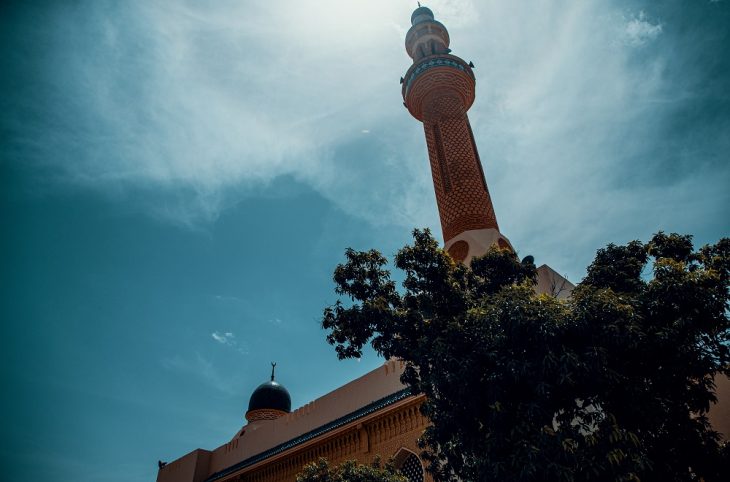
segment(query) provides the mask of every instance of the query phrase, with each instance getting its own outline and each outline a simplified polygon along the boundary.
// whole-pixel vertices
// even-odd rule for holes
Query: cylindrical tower
[[[405,105],[413,116],[423,123],[445,246],[453,258],[460,262],[469,262],[473,256],[483,255],[492,244],[511,249],[511,244],[499,231],[496,217],[467,113],[475,98],[475,79],[471,64],[451,54],[449,34],[445,26],[434,19],[432,11],[425,7],[419,7],[413,13],[411,19],[412,26],[407,33],[405,43],[407,53],[414,61],[402,80],[402,92]]]

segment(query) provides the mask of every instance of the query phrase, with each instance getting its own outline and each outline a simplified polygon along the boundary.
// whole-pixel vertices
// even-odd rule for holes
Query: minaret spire
[[[472,257],[484,254],[491,245],[512,249],[511,244],[500,232],[467,112],[475,100],[475,79],[471,64],[451,54],[449,33],[443,24],[435,20],[433,11],[420,5],[411,16],[412,25],[406,35],[405,43],[406,51],[414,62],[401,81],[404,104],[415,118],[423,122],[445,247],[455,260],[468,263]]]

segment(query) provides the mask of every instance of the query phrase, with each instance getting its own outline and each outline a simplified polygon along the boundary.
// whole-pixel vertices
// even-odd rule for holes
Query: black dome
[[[289,413],[291,410],[291,400],[290,395],[286,388],[275,381],[271,380],[264,383],[258,386],[253,393],[250,398],[248,410],[250,411],[262,409],[269,409],[280,410]]]

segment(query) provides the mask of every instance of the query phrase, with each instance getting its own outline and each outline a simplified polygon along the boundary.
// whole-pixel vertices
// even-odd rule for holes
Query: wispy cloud
[[[222,344],[231,346],[236,344],[235,336],[231,332],[227,332],[222,334],[218,332],[213,332],[211,335],[214,340]]]
[[[216,331],[211,333],[211,337],[217,342],[222,345],[228,346],[234,349],[241,354],[245,355],[249,353],[248,348],[245,343],[239,341],[236,337],[233,332],[222,332]]]
[[[642,45],[657,38],[662,32],[663,27],[662,27],[661,23],[652,24],[647,18],[645,11],[640,11],[639,15],[628,21],[625,31],[625,40],[632,45]]]
[[[213,295],[213,298],[218,301],[225,302],[229,302],[244,303],[247,301],[244,299],[236,296],[218,295]]]
[[[200,353],[196,353],[194,358],[184,358],[180,356],[176,356],[169,358],[165,358],[161,361],[164,369],[191,375],[204,382],[210,386],[226,394],[234,394],[234,385],[233,381],[223,377],[215,367],[213,362],[204,357]]]
[[[285,174],[305,183],[347,213],[375,224],[439,227],[422,130],[402,107],[398,79],[411,63],[402,46],[413,4],[388,0],[320,0],[316,9],[304,1],[261,2],[220,2],[205,5],[193,2],[95,2],[92,9],[53,9],[51,21],[38,23],[22,32],[23,45],[52,46],[49,53],[30,52],[19,60],[27,71],[48,73],[32,80],[30,90],[11,99],[3,127],[12,140],[4,148],[28,161],[62,170],[64,179],[143,203],[154,215],[192,226],[215,219],[225,207]],[[573,253],[594,250],[614,235],[623,236],[638,206],[647,216],[645,227],[673,212],[675,222],[697,217],[682,200],[692,198],[687,186],[714,186],[730,179],[730,168],[718,160],[727,145],[716,124],[707,126],[682,114],[708,91],[695,58],[706,47],[701,36],[690,42],[665,42],[671,32],[654,10],[632,12],[611,1],[476,2],[469,0],[434,0],[428,5],[451,31],[453,52],[477,64],[477,101],[469,113],[502,229],[518,246],[539,256],[551,249],[557,269],[579,280],[585,260],[576,260]],[[707,217],[723,218],[729,195],[706,202]],[[662,203],[652,204],[655,188],[673,191]]]

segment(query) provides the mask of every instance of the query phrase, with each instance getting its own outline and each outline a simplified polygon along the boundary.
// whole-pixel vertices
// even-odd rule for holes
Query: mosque
[[[377,455],[387,458],[393,457],[395,464],[411,482],[433,481],[420,461],[417,440],[429,422],[419,411],[424,395],[413,394],[399,381],[405,365],[396,360],[388,360],[381,367],[293,411],[289,392],[275,380],[275,365],[268,381],[256,388],[250,398],[245,425],[237,430],[230,441],[213,450],[197,449],[168,464],[160,464],[157,482],[293,482],[304,465],[323,457],[335,464],[352,459],[368,464]],[[493,245],[513,249],[511,243],[500,231],[467,113],[475,99],[475,78],[471,64],[451,54],[449,33],[428,8],[419,6],[411,16],[411,26],[406,35],[405,48],[413,63],[401,79],[404,105],[412,116],[423,123],[435,192],[446,250],[458,262],[469,263],[473,257],[482,255]],[[565,298],[569,296],[574,286],[550,267],[543,265],[538,268],[537,292]],[[730,420],[728,413],[721,416],[725,423]]]

